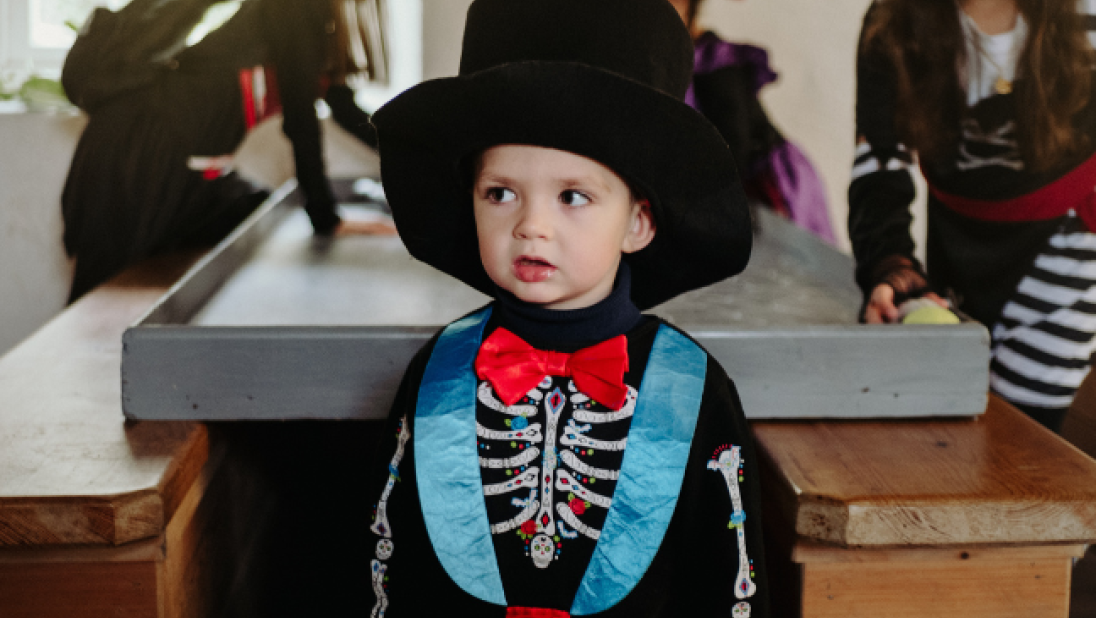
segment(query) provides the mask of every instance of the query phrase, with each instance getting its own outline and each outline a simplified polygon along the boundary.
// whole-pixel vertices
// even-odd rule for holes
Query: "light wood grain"
[[[224,457],[224,448],[211,453],[205,466],[190,485],[179,502],[174,516],[166,527],[164,534],[164,559],[157,565],[159,616],[166,618],[198,618],[217,615],[217,610],[223,607],[238,557],[228,554],[229,545],[223,542],[226,529],[218,520],[228,506],[216,499],[206,500],[210,483],[219,470]]]
[[[158,617],[157,586],[157,565],[153,560],[99,561],[88,560],[76,562],[30,563],[16,564],[0,563],[0,614],[6,618],[39,618],[43,616],[73,618],[127,617],[152,618]]]
[[[777,494],[767,499],[791,523],[798,536],[844,546],[926,546],[1006,543],[1089,542],[1096,540],[1096,462],[996,397],[991,397],[986,414],[973,420],[817,422],[758,422],[753,425],[766,478],[765,491]]]
[[[232,554],[233,543],[225,542],[229,531],[221,519],[230,507],[225,502],[229,495],[220,476],[226,448],[220,447],[208,454],[203,466],[175,501],[173,517],[155,536],[118,546],[97,545],[0,548],[0,614],[3,618],[29,616],[63,616],[67,617],[130,616],[165,618],[203,618],[217,615],[226,606],[228,591],[238,573],[240,558]],[[220,486],[210,497],[210,485],[219,482]]]
[[[971,546],[931,548],[853,549],[833,546],[811,541],[799,541],[792,550],[791,559],[800,564],[847,563],[863,564],[870,563],[959,562],[981,563],[1024,562],[1079,558],[1084,555],[1086,546],[1077,544],[1016,546]]]
[[[941,551],[937,559],[927,554],[916,560],[881,560],[809,562],[803,565],[802,618],[922,618],[926,616],[961,616],[965,618],[1033,617],[1046,618],[1066,618],[1068,611],[1072,558],[1032,549],[1017,549],[989,554],[979,559],[964,559]],[[871,553],[865,550],[850,553],[860,554]]]
[[[122,331],[143,314],[198,256],[178,255],[134,267],[79,301],[0,359],[0,497],[0,546],[67,544],[119,544],[159,534],[202,463],[205,427],[194,423],[126,423],[121,413],[119,376]]]

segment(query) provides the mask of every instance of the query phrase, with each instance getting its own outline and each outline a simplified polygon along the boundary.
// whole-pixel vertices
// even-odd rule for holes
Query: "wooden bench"
[[[770,577],[782,583],[775,616],[871,618],[941,615],[969,618],[1012,616],[1067,616],[1072,564],[1096,538],[1096,462],[993,395],[985,414],[973,420],[754,422],[761,461]]]
[[[194,422],[127,423],[121,413],[118,371],[122,331],[152,305],[196,258],[181,254],[131,269],[81,300],[0,359],[0,606],[4,618],[28,616],[205,616],[217,600],[219,580],[232,566],[211,559],[217,547],[210,543],[217,507],[205,498],[224,453],[212,452],[206,426]]]

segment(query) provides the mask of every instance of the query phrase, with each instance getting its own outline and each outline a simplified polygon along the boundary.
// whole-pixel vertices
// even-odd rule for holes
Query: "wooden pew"
[[[993,395],[985,415],[971,420],[760,422],[753,423],[760,453],[770,574],[787,594],[774,597],[779,616],[866,618],[942,615],[969,618],[1012,616],[1068,616],[1072,563],[1096,537],[1096,462]]]
[[[127,423],[121,413],[118,371],[123,330],[151,306],[198,256],[178,255],[134,267],[76,303],[0,360],[0,614],[6,618],[29,616],[207,616],[224,600],[234,565],[218,556],[224,531],[216,529],[219,505],[210,499],[210,489],[224,459],[223,449],[212,448],[204,425],[191,422]]]

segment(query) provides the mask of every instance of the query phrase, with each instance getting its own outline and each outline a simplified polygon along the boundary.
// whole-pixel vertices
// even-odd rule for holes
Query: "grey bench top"
[[[152,419],[383,418],[407,360],[440,326],[490,301],[486,296],[410,257],[397,237],[365,236],[315,239],[302,212],[285,208],[295,200],[287,187],[252,221],[184,278],[158,307],[126,333],[123,396],[127,416]],[[804,418],[884,416],[971,416],[985,410],[988,375],[988,337],[981,325],[937,326],[868,326],[855,324],[860,295],[852,280],[852,259],[783,220],[761,211],[752,262],[739,277],[676,298],[651,311],[692,333],[735,378],[749,416],[756,418]],[[366,209],[353,216],[377,216]]]

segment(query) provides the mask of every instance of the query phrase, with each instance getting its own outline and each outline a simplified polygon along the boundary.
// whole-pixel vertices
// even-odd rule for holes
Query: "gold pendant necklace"
[[[983,59],[990,64],[997,73],[997,77],[994,81],[993,88],[997,94],[1004,95],[1010,94],[1013,90],[1012,80],[1004,78],[1004,70],[991,56],[983,47],[979,34],[979,29],[972,19],[965,13],[961,13],[967,27],[965,34],[978,52],[979,57]],[[1011,46],[1009,51],[1010,55],[1012,51]]]
[[[1012,93],[1012,81],[1005,78],[1003,69],[982,47],[979,43],[976,43],[980,57],[987,61],[997,72],[997,76],[994,82],[994,90],[997,94],[1006,95]]]

